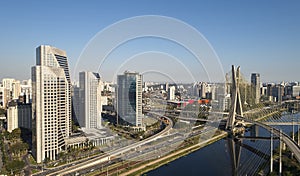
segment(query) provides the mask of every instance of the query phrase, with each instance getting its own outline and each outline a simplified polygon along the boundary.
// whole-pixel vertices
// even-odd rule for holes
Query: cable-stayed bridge
[[[276,117],[276,111],[272,112],[272,108],[258,108],[256,110],[252,110],[252,115],[251,112],[245,113],[243,112],[241,96],[239,87],[241,79],[240,76],[240,70],[239,66],[236,71],[234,66],[232,66],[232,79],[231,94],[232,92],[231,101],[231,105],[228,119],[226,125],[226,129],[232,137],[234,139],[227,142],[229,146],[232,160],[232,167],[234,171],[233,175],[240,175],[240,171],[239,167],[241,148],[246,146],[247,150],[252,150],[252,152],[266,158],[265,154],[258,151],[259,150],[252,149],[248,146],[241,143],[241,138],[237,137],[241,134],[240,130],[244,123],[250,123],[258,126],[268,130],[271,134],[270,141],[271,139],[270,155],[266,157],[270,159],[270,172],[274,171],[273,170],[273,135],[278,136],[280,144],[279,145],[280,150],[279,163],[279,174],[281,175],[282,171],[281,150],[283,145],[281,144],[283,143],[289,148],[293,155],[298,161],[300,164],[300,158],[299,135],[298,138],[298,144],[294,139],[294,125],[298,125],[298,135],[299,133],[299,126],[300,122],[295,120],[293,117],[291,121],[284,119],[284,121],[277,121],[282,116],[280,112]],[[293,125],[293,137],[292,137],[273,126],[278,126],[280,125]],[[265,114],[269,114],[272,113],[271,119]],[[255,140],[260,140],[258,136]],[[279,107],[272,107],[277,108]]]

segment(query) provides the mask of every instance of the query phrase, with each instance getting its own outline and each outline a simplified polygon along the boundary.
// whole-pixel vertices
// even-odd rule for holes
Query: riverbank
[[[223,131],[221,131],[221,134],[219,134],[210,139],[206,140],[196,144],[183,149],[178,150],[165,156],[160,158],[160,159],[155,160],[148,163],[144,163],[137,167],[121,174],[121,176],[134,175],[141,175],[155,169],[160,167],[177,159],[187,155],[198,150],[215,142],[227,136],[227,133]]]

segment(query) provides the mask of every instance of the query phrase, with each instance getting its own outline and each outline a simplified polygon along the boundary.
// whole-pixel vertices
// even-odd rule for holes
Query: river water
[[[226,140],[220,140],[212,144],[190,154],[174,161],[155,170],[149,172],[147,175],[152,176],[160,175],[165,176],[180,176],[184,175],[189,176],[210,175],[220,175],[218,176],[227,175],[231,175],[231,168],[229,155],[224,148]]]
[[[190,176],[208,175],[213,176],[224,176],[233,175],[234,171],[233,167],[229,141],[228,139],[223,139],[190,154],[167,164],[158,168],[147,173],[148,176],[183,176],[181,175]],[[238,170],[238,175],[256,175],[258,170],[264,168],[265,172],[269,171],[270,164],[270,159],[264,159],[251,151],[242,147],[240,154],[240,160]],[[258,149],[265,154],[270,155],[270,140],[242,140],[242,143],[253,148]],[[270,137],[270,133],[264,129],[259,127],[256,127],[246,132],[245,136],[249,136],[255,134],[259,136]],[[281,129],[288,134],[292,131],[292,126],[280,126]],[[274,140],[274,148],[276,148],[279,144],[278,140]],[[299,119],[300,114],[297,114],[297,118]],[[297,127],[295,125],[295,130]]]

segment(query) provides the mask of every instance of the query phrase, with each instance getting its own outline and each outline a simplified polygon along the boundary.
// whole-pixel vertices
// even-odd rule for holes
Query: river
[[[227,139],[223,139],[190,154],[167,164],[145,174],[149,176],[183,176],[181,175],[192,176],[206,175],[215,176],[224,176],[233,175],[234,169],[233,171],[232,164],[231,153],[229,147],[229,142]],[[270,160],[264,159],[256,154],[254,154],[249,150],[242,147],[241,150],[238,175],[255,175],[257,171],[263,168],[268,173],[269,165]],[[262,152],[266,154],[270,154],[270,140],[243,140],[242,143],[253,148],[258,149]],[[257,127],[246,132],[245,136],[255,135],[269,137],[271,133],[264,129]],[[289,133],[292,131],[292,126],[279,126],[284,132]],[[278,140],[274,140],[274,148],[278,146],[279,143]],[[299,119],[300,114],[297,114],[297,118]]]

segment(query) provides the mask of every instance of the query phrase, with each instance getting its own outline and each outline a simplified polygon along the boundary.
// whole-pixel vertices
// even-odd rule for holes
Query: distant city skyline
[[[249,80],[251,73],[260,73],[262,82],[300,81],[298,77],[300,73],[298,66],[300,55],[300,14],[299,10],[300,2],[294,0],[286,2],[275,0],[271,2],[257,0],[253,1],[190,1],[186,2],[174,1],[130,1],[130,3],[121,1],[91,1],[83,3],[70,1],[62,1],[41,2],[37,1],[15,2],[5,1],[0,4],[0,16],[1,27],[0,32],[1,44],[0,51],[1,55],[0,78],[13,78],[21,80],[30,78],[30,69],[35,63],[35,48],[40,45],[47,44],[63,49],[68,53],[71,77],[73,77],[74,68],[81,53],[89,41],[100,31],[110,25],[127,18],[144,15],[162,15],[180,20],[190,25],[203,34],[213,47],[220,59],[224,72],[229,72],[231,64],[240,65],[245,77]],[[189,56],[179,49],[173,52],[172,48],[176,47],[172,42],[155,39],[146,39],[142,41],[136,40],[123,45],[113,55],[118,61],[137,53],[153,50],[175,55],[176,57],[181,58],[181,62],[189,62]],[[79,70],[86,71],[99,72],[103,80],[111,81],[107,75],[115,74],[115,70],[110,70],[111,68],[96,70]],[[132,70],[142,73],[144,70]],[[201,75],[196,81],[201,81]],[[169,59],[164,55],[163,59]],[[178,74],[178,80],[182,79]],[[98,63],[87,63],[97,65]]]

